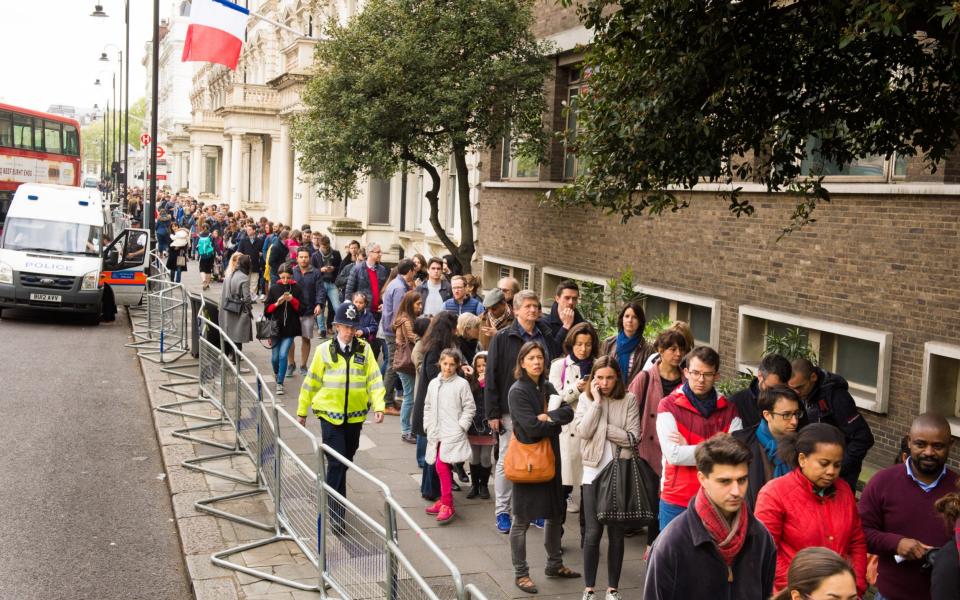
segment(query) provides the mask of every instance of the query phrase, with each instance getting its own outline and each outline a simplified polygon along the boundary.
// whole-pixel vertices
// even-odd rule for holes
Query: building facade
[[[796,200],[744,182],[744,190],[757,209],[753,217],[735,218],[719,194],[720,186],[703,183],[684,195],[691,205],[678,213],[632,219],[626,224],[592,209],[555,209],[541,204],[548,192],[568,183],[577,172],[576,158],[559,141],[553,144],[546,164],[530,164],[511,155],[509,143],[485,152],[480,160],[478,263],[485,283],[509,273],[539,293],[548,307],[556,284],[565,277],[600,285],[627,269],[632,269],[649,318],[661,315],[690,322],[698,342],[711,345],[720,351],[724,378],[758,366],[766,335],[797,327],[819,355],[822,366],[845,377],[877,440],[871,459],[878,464],[890,464],[912,419],[923,410],[936,410],[950,417],[954,435],[960,435],[960,222],[960,153],[947,159],[933,175],[911,161],[876,157],[848,166],[825,180],[833,201],[817,207],[816,223],[777,241]],[[557,43],[556,68],[546,84],[548,108],[544,124],[556,132],[576,127],[575,110],[565,115],[563,102],[575,107],[583,85],[578,45],[589,44],[589,34],[578,22],[573,10],[542,0],[537,7],[536,35]]]
[[[429,205],[424,195],[430,178],[417,170],[385,180],[372,179],[361,182],[354,198],[342,199],[327,198],[312,182],[309,173],[302,172],[293,144],[290,125],[292,118],[304,109],[300,97],[312,70],[318,25],[333,16],[345,24],[363,5],[353,0],[338,0],[331,3],[312,0],[251,0],[250,10],[287,27],[282,28],[252,16],[238,67],[235,72],[215,64],[200,64],[193,76],[190,91],[191,120],[185,130],[189,137],[189,150],[180,150],[177,160],[190,165],[187,188],[192,195],[228,203],[232,209],[238,209],[298,228],[309,223],[313,229],[328,232],[338,248],[357,238],[361,243],[378,242],[384,250],[384,261],[392,262],[417,252],[428,256],[448,253],[429,223]],[[460,237],[459,213],[454,199],[457,182],[452,164],[439,165],[443,178],[439,210],[441,222],[455,241]],[[479,153],[471,156],[471,200],[474,206],[479,201]]]

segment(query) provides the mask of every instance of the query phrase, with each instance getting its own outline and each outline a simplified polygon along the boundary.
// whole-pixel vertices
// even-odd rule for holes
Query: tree
[[[764,184],[769,191],[784,190],[798,194],[798,203],[786,232],[810,222],[817,202],[830,200],[821,178],[800,176],[805,146],[813,151],[815,163],[845,164],[867,155],[914,156],[919,152],[930,171],[956,147],[960,125],[960,61],[958,45],[960,3],[948,5],[928,0],[726,0],[588,0],[578,8],[580,19],[597,34],[586,55],[590,90],[581,97],[576,153],[590,165],[584,174],[554,198],[558,204],[596,205],[626,220],[635,215],[675,211],[687,205],[674,191],[695,185],[702,176],[731,185],[729,209],[737,216],[753,214],[754,207],[740,196],[736,181],[751,180]]]
[[[103,150],[104,124],[102,119],[93,121],[81,128],[81,146],[84,166],[89,161],[100,161]],[[128,145],[136,149],[141,147],[139,140],[146,108],[146,98],[140,98],[130,105],[130,125],[127,139]],[[111,141],[123,136],[125,112],[121,111],[117,114],[116,132],[110,133]],[[106,148],[107,154],[107,165],[116,153],[116,147]],[[111,117],[107,124],[108,130],[113,123]],[[118,159],[122,161],[122,153]],[[109,165],[105,168],[109,170]]]
[[[301,167],[330,198],[349,198],[362,177],[388,178],[411,164],[429,173],[432,186],[425,194],[430,206],[430,223],[442,243],[469,270],[475,248],[466,156],[470,148],[495,145],[510,130],[520,152],[542,158],[548,141],[541,122],[545,106],[543,84],[549,65],[545,57],[550,47],[530,34],[532,0],[373,0],[345,27],[331,21],[326,32],[329,40],[316,45],[316,72],[307,84],[302,98],[307,110],[292,122],[295,147],[302,154]],[[440,174],[435,166],[453,156],[458,185],[457,195],[461,227],[459,245],[452,240],[439,221]]]

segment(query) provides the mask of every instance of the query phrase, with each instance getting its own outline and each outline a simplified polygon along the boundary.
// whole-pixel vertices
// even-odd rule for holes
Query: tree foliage
[[[316,46],[316,72],[306,86],[302,100],[308,109],[293,122],[294,144],[302,155],[301,166],[331,198],[344,199],[354,194],[359,181],[366,176],[386,178],[406,167],[416,166],[428,172],[433,186],[425,193],[430,205],[430,220],[437,235],[467,269],[472,259],[474,244],[466,155],[470,147],[491,146],[503,137],[511,123],[523,151],[542,157],[547,141],[541,123],[544,108],[543,83],[549,64],[545,58],[550,46],[531,35],[531,0],[372,0],[345,27],[332,21],[327,27],[328,40]],[[436,165],[445,163],[452,154],[456,168],[461,232],[457,246],[439,222],[438,204],[441,181]]]
[[[842,164],[867,155],[914,156],[919,152],[930,170],[955,147],[960,126],[960,63],[958,44],[960,3],[913,0],[622,0],[588,0],[578,8],[582,22],[597,33],[586,55],[590,92],[581,97],[576,151],[590,168],[554,199],[560,204],[594,205],[623,217],[679,210],[687,205],[675,191],[695,185],[702,176],[730,185],[729,208],[736,216],[753,214],[754,207],[739,194],[738,180],[760,181],[770,191],[786,190],[798,194],[798,204],[786,231],[811,221],[816,202],[830,200],[820,178],[801,177],[800,163],[807,140],[820,138],[819,160]]]

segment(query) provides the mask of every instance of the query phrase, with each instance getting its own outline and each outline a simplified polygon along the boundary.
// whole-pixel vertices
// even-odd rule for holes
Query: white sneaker
[[[580,600],[595,600],[595,592],[591,590],[586,590],[583,592],[582,599]]]
[[[278,383],[276,386],[276,395],[278,396],[285,395],[285,390],[284,392],[283,384]]]
[[[567,499],[567,512],[572,513],[579,513],[579,503],[575,501],[575,500],[572,496]]]
[[[605,600],[622,600],[622,597],[618,590],[611,590],[613,591],[608,590],[605,595]]]

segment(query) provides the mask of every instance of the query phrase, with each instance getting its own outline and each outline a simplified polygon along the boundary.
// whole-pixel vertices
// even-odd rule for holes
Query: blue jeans
[[[661,499],[659,503],[659,526],[661,533],[670,522],[682,514],[687,508],[666,502]]]
[[[404,373],[398,372],[397,374],[400,379],[403,390],[403,401],[400,412],[401,426],[401,434],[409,434],[411,431],[411,419],[414,402],[413,394],[414,386],[414,376]]]
[[[275,340],[272,348],[271,357],[272,368],[278,384],[282,384],[286,375],[288,355],[295,338],[293,337],[286,337]]]
[[[327,313],[331,314],[335,314],[336,310],[340,303],[339,290],[335,284],[335,283],[325,281],[323,285],[327,296],[327,304],[329,307],[328,311],[324,311],[318,318],[318,324],[321,334],[325,333],[327,329],[326,324],[326,319]]]
[[[388,346],[385,340],[380,340],[380,348],[383,358],[380,367],[381,377],[384,377],[389,363],[390,357]],[[387,400],[386,404],[389,406],[393,406],[393,399],[396,392],[392,389],[387,389]]]
[[[180,283],[181,281],[181,276],[182,270],[181,268],[177,268],[170,274],[172,282]]]

